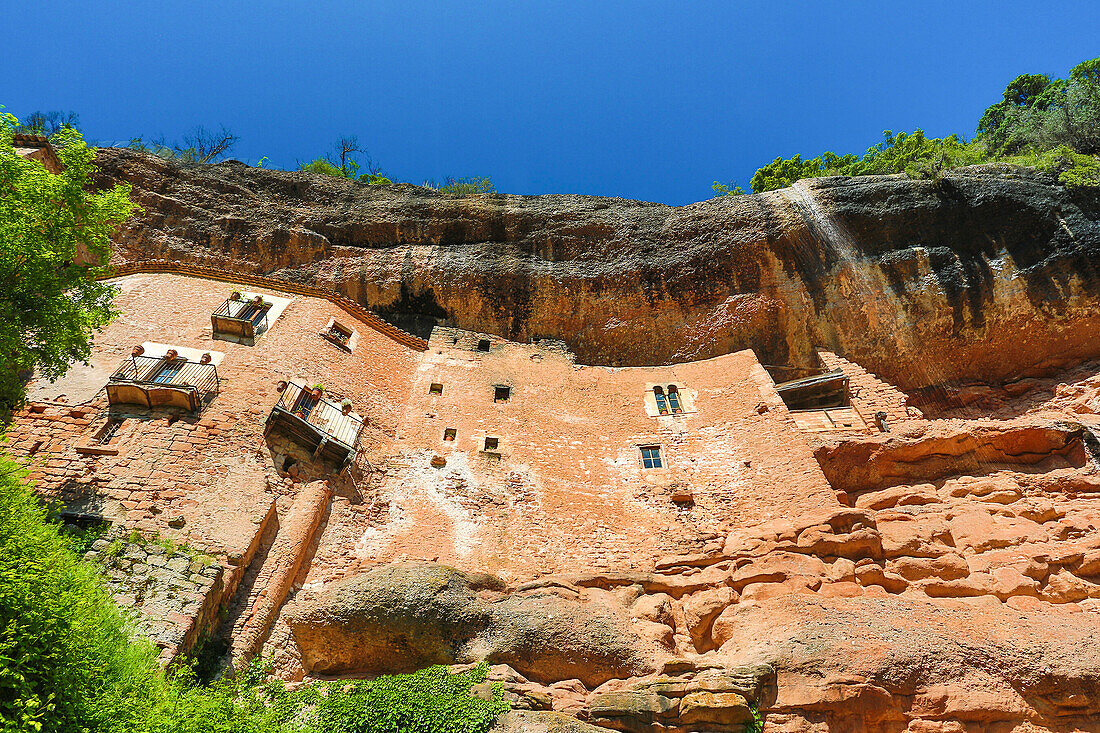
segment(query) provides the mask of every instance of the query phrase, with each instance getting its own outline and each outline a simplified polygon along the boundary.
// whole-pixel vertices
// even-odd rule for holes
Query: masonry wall
[[[664,554],[703,551],[733,527],[751,525],[795,511],[836,506],[835,496],[751,350],[694,363],[652,368],[579,367],[562,345],[552,342],[526,345],[462,331],[436,328],[417,369],[396,443],[396,454],[387,464],[374,501],[384,509],[384,522],[367,524],[337,510],[322,537],[308,583],[328,581],[377,563],[405,559],[437,560],[466,568],[484,568],[516,579],[573,569],[650,568]],[[653,386],[676,384],[691,410],[681,416],[653,416]],[[664,467],[643,468],[640,446],[660,446]],[[498,386],[511,390],[507,401],[495,400]],[[497,448],[485,451],[485,438],[497,438]],[[491,343],[488,352],[477,349],[483,339]],[[455,429],[455,440],[445,440],[446,429]],[[432,384],[442,384],[442,394],[433,393]]]
[[[698,362],[661,367],[623,368],[579,366],[561,343],[548,341],[528,345],[452,329],[437,328],[426,352],[390,337],[327,299],[177,274],[141,273],[118,278],[120,317],[97,336],[92,360],[54,384],[34,384],[29,407],[17,415],[10,432],[12,450],[33,459],[33,475],[44,495],[65,500],[71,512],[109,518],[118,528],[167,537],[213,555],[225,570],[215,608],[237,591],[238,626],[257,602],[269,604],[262,566],[277,548],[284,566],[302,570],[280,593],[354,574],[378,564],[404,559],[437,560],[470,569],[488,569],[514,581],[569,570],[652,569],[663,556],[719,551],[727,531],[793,514],[839,506],[806,441],[751,350]],[[213,354],[221,382],[220,392],[201,412],[107,404],[103,385],[138,343]],[[264,434],[280,380],[325,384],[329,399],[349,399],[365,422],[355,462],[346,471],[314,459],[309,449],[281,433]],[[235,289],[290,300],[265,333],[249,345],[214,338],[209,317]],[[282,542],[302,486],[323,480],[332,499],[320,506],[315,535]],[[658,415],[653,388],[677,386],[685,410],[682,415]],[[355,331],[349,352],[320,335],[333,320]],[[639,449],[659,447],[663,466],[646,469]],[[97,439],[109,419],[121,423],[116,434],[105,442]]]
[[[210,316],[236,288],[284,298],[284,293],[176,275],[138,274],[117,279],[119,317],[97,335],[90,365],[78,365],[59,382],[32,385],[29,405],[15,416],[8,434],[11,453],[31,459],[32,478],[44,496],[64,500],[72,514],[103,517],[119,528],[169,538],[215,556],[228,570],[223,587],[226,598],[235,590],[259,545],[261,533],[290,508],[301,482],[324,476],[344,497],[358,497],[359,486],[369,484],[370,463],[390,453],[419,352],[372,329],[326,299],[295,296],[265,334],[252,347],[213,338]],[[103,385],[136,345],[145,342],[167,344],[179,348],[223,353],[217,364],[221,391],[198,415],[176,409],[107,404]],[[311,463],[310,454],[279,435],[264,436],[265,421],[277,399],[276,382],[296,378],[309,384],[324,383],[333,399],[349,398],[365,420],[357,464],[340,477],[329,466]],[[333,318],[358,331],[357,345],[351,354],[318,334]],[[109,420],[122,421],[117,432],[106,444],[96,439]],[[299,461],[293,478],[282,471],[285,455],[294,453]]]

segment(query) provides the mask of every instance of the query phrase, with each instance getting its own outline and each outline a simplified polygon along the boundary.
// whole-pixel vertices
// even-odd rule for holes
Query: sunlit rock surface
[[[74,505],[74,495],[126,530],[160,532],[212,553],[224,582],[202,602],[229,608],[221,632],[235,661],[259,651],[285,680],[371,675],[442,663],[460,668],[484,660],[515,710],[499,722],[501,730],[743,731],[759,713],[769,733],[1013,733],[1100,730],[1100,371],[1097,308],[1097,191],[1067,192],[1039,173],[994,168],[953,171],[932,182],[893,177],[815,180],[769,194],[712,200],[681,208],[581,196],[450,198],[410,186],[377,188],[235,164],[182,167],[134,152],[106,149],[100,152],[101,181],[129,180],[145,210],[115,238],[120,262],[165,258],[278,278],[263,291],[275,297],[282,282],[329,285],[421,335],[441,320],[482,334],[437,329],[425,351],[379,331],[337,303],[301,292],[267,336],[251,347],[212,340],[210,315],[234,286],[201,273],[139,272],[119,280],[122,316],[99,335],[91,366],[54,385],[40,385],[9,431],[12,451],[34,457],[40,492]],[[201,417],[109,409],[95,392],[136,341],[223,350],[221,391]],[[354,466],[338,474],[303,447],[263,429],[280,380],[300,375],[353,402],[366,421]],[[839,413],[790,407],[774,382],[802,372],[764,369],[759,363],[840,371],[850,397]],[[690,408],[682,415],[658,415],[654,387],[676,383]],[[333,318],[357,329],[358,348],[342,350],[317,333]],[[669,463],[658,475],[642,466],[637,448],[659,442]],[[117,439],[97,439],[111,415],[125,417]],[[197,632],[200,615],[179,612],[170,622]],[[633,370],[583,365],[676,365]]]
[[[209,166],[183,166],[133,151],[107,148],[99,151],[100,183],[129,182],[146,213],[131,220],[116,237],[120,261],[166,257],[333,287],[422,337],[439,321],[520,341],[550,337],[564,340],[584,364],[638,365],[691,361],[752,347],[764,363],[806,365],[816,346],[837,352],[904,388],[968,379],[999,380],[1043,373],[1100,353],[1094,334],[1100,323],[1100,195],[1095,188],[1068,192],[1045,173],[991,166],[949,171],[937,180],[911,180],[903,176],[817,179],[765,194],[720,198],[680,207],[609,198],[568,195],[523,196],[488,194],[457,199],[410,185],[375,187],[304,173],[263,170],[232,162]]]

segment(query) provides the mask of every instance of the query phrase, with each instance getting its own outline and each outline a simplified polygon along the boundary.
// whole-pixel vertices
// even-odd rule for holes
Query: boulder
[[[727,692],[725,693],[701,691],[688,694],[680,700],[679,721],[681,725],[710,727],[715,726],[727,727],[747,724],[752,721],[753,715],[746,699],[737,693]]]
[[[644,674],[654,669],[655,647],[635,632],[624,609],[605,602],[572,600],[548,593],[506,594],[503,582],[491,575],[465,572],[433,563],[391,565],[330,584],[316,593],[303,594],[285,607],[284,617],[301,651],[303,667],[316,674],[403,672],[435,664],[450,664],[483,660],[506,665],[535,682],[546,682],[575,678],[592,688],[611,678]]]

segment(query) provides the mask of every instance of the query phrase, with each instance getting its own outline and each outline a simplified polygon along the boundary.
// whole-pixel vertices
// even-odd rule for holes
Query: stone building
[[[561,342],[514,343],[489,335],[438,327],[426,342],[399,331],[349,301],[315,289],[161,263],[116,278],[121,316],[98,334],[91,359],[54,383],[36,383],[9,431],[11,451],[28,459],[40,493],[62,502],[70,522],[111,522],[113,536],[129,537],[126,568],[146,568],[139,582],[116,572],[119,599],[142,610],[169,659],[210,631],[220,608],[232,608],[233,637],[249,653],[262,644],[287,594],[402,560],[437,561],[470,570],[489,570],[514,583],[570,570],[653,569],[664,556],[713,551],[733,528],[840,505],[806,441],[816,431],[878,432],[875,413],[885,410],[892,422],[905,416],[898,394],[852,365],[824,353],[822,375],[779,389],[751,351],[670,366],[617,368],[579,365]],[[150,538],[166,539],[213,560],[167,569],[170,561]]]
[[[53,147],[45,136],[19,133],[14,135],[12,141],[16,154],[27,159],[36,160],[42,163],[46,170],[53,174],[61,173],[62,165]]]

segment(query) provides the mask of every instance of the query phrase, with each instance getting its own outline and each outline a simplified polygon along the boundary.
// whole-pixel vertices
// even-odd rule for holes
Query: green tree
[[[26,731],[138,731],[154,700],[163,697],[154,647],[149,642],[132,642],[130,625],[113,601],[96,569],[74,553],[67,539],[47,519],[47,513],[27,485],[20,465],[0,455],[0,732]]]
[[[850,166],[850,175],[866,175],[904,173],[914,178],[929,178],[945,169],[982,162],[987,159],[983,148],[963,142],[955,135],[942,138],[927,138],[921,129],[912,133],[884,131],[883,141],[869,148],[863,158]]]
[[[712,189],[716,194],[718,196],[729,196],[742,195],[746,192],[734,181],[732,181],[728,184],[724,184],[717,180],[712,183]]]
[[[16,127],[16,132],[31,134],[42,135],[54,140],[56,135],[63,130],[79,130],[79,115],[73,111],[63,112],[57,110],[46,112],[40,111],[32,112]]]
[[[1046,74],[1023,74],[1011,81],[1003,92],[1002,101],[988,107],[980,118],[977,128],[979,136],[983,138],[993,153],[1000,154],[1015,152],[1026,144],[1015,132],[1021,125],[1020,120],[1031,116],[1032,112],[1042,112],[1060,103],[1064,96],[1066,85],[1065,80],[1053,80]]]
[[[65,170],[54,176],[36,161],[26,160],[15,153],[11,138],[19,122],[9,113],[0,115],[0,237],[0,282],[5,284],[0,296],[0,409],[10,409],[24,400],[26,379],[36,368],[42,376],[51,380],[63,374],[74,361],[88,359],[92,334],[111,319],[114,288],[94,278],[105,269],[110,253],[109,234],[138,208],[129,200],[130,186],[121,184],[96,194],[91,191],[94,151],[86,146],[78,130],[64,128],[54,135],[62,144],[58,154]]]
[[[368,155],[365,159],[366,171],[360,175],[359,171],[363,167],[351,154],[364,152],[360,147],[356,135],[340,138],[334,147],[334,154],[330,154],[299,166],[299,170],[328,176],[362,181],[371,185],[381,185],[393,183]]]
[[[803,178],[815,177],[821,175],[821,165],[819,159],[803,160],[799,153],[791,158],[786,159],[779,157],[767,165],[757,170],[750,181],[750,187],[754,194],[787,187],[796,181]]]

